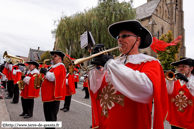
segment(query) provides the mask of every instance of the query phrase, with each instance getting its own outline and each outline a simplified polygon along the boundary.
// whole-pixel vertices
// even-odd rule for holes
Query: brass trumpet
[[[66,55],[65,57],[64,55],[63,62],[65,65],[66,69],[70,67],[75,67],[75,66],[80,64],[93,58],[103,54],[106,53],[110,52],[117,49],[121,48],[122,45],[120,43],[119,46],[106,50],[100,52],[87,57],[82,58],[74,60],[74,61],[69,59]],[[88,69],[86,68],[86,70],[90,70]]]
[[[168,72],[165,72],[165,75],[166,79],[171,81],[175,80],[176,77],[174,72],[170,71],[166,71]]]
[[[34,83],[34,87],[35,89],[39,89],[41,87],[41,83],[45,80],[43,80],[43,74],[41,73],[39,74],[35,74],[34,76],[35,78]],[[42,68],[44,68],[45,64],[47,61],[51,61],[51,59],[45,59],[43,63]]]

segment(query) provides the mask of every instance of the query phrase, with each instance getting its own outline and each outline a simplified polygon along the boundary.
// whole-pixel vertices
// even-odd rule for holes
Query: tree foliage
[[[49,51],[44,52],[41,56],[41,59],[37,62],[42,63],[43,63],[45,59],[52,59],[52,56]],[[47,65],[51,64],[49,63],[51,62],[46,62]]]
[[[158,52],[158,59],[159,59],[164,70],[169,70],[174,69],[174,66],[170,65],[170,63],[174,62],[179,59],[178,58],[177,54],[179,54],[179,50],[181,45],[181,42],[180,42],[175,46],[168,46],[166,50],[167,51],[162,51]],[[161,34],[163,35],[158,39],[161,40],[162,40],[168,43],[169,43],[174,40],[173,35],[171,31],[167,31],[169,32],[165,35]]]
[[[56,30],[53,31],[53,34],[56,36],[58,48],[65,53],[67,49],[69,54],[74,58],[78,58],[83,57],[84,53],[90,54],[84,49],[82,50],[80,46],[80,37],[85,31],[89,30],[92,34],[96,43],[97,44],[101,43],[106,45],[105,46],[109,48],[115,47],[118,45],[116,40],[113,39],[109,34],[107,30],[108,26],[113,23],[116,22],[120,21],[125,20],[135,19],[136,11],[132,8],[131,3],[134,1],[118,3],[118,0],[99,0],[98,3],[97,7],[86,10],[83,12],[79,12],[71,16],[62,16]],[[113,54],[118,55],[120,51],[114,51]]]

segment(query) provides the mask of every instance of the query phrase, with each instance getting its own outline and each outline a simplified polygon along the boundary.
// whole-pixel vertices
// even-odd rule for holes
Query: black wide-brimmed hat
[[[30,64],[32,64],[36,66],[37,67],[39,67],[39,63],[35,61],[29,61],[25,63]]]
[[[55,51],[50,51],[51,55],[57,54],[58,55],[63,59],[63,57],[66,55],[61,51],[57,50]]]
[[[22,63],[18,63],[17,66],[26,66]]]
[[[171,63],[171,65],[176,66],[180,65],[178,64],[183,64],[191,66],[194,66],[194,60],[190,58],[184,57],[182,58],[179,59],[181,60]]]
[[[139,37],[141,37],[141,42],[139,48],[139,49],[143,49],[149,47],[152,43],[152,36],[150,32],[144,27],[143,27],[139,21],[135,20],[125,20],[127,21],[122,21],[111,24],[108,28],[108,30],[111,36],[116,39],[116,38],[122,30],[126,30],[132,32]]]

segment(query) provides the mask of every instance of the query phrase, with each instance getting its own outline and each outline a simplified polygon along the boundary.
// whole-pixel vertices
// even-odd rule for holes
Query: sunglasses
[[[123,39],[130,36],[137,37],[139,36],[128,34],[122,34],[124,35],[119,35],[116,37],[117,41],[120,37]]]
[[[53,55],[53,57],[57,57],[57,55]]]

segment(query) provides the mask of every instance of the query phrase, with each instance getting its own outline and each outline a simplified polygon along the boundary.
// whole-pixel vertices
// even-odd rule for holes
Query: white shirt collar
[[[142,62],[146,63],[145,62],[156,60],[154,61],[159,61],[159,60],[151,56],[140,53],[138,54],[133,55],[129,55],[128,54],[126,63],[139,64],[141,64]],[[126,58],[126,56],[123,56],[117,59],[115,60],[117,60],[124,63],[124,62]]]
[[[63,65],[63,66],[65,65],[61,62],[56,64],[55,64],[50,67],[55,68],[59,66],[59,65]]]
[[[30,69],[27,73],[27,74],[31,74],[38,73],[39,75],[39,72],[36,68],[31,71]]]

